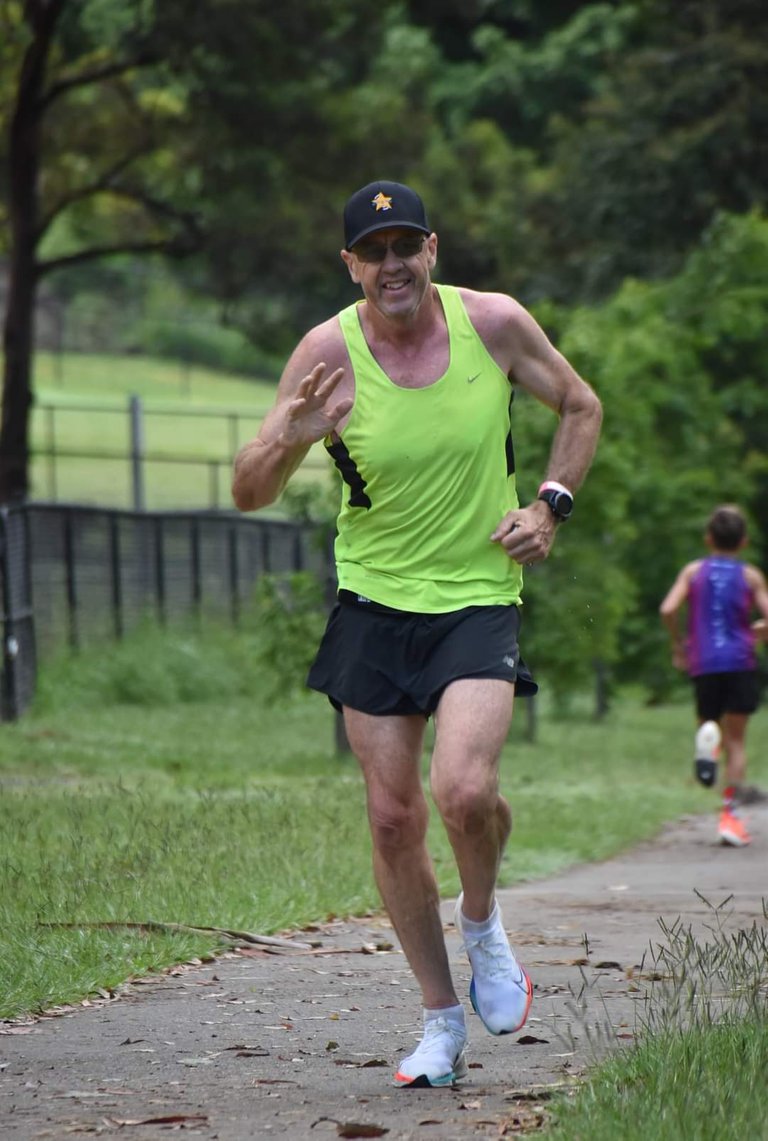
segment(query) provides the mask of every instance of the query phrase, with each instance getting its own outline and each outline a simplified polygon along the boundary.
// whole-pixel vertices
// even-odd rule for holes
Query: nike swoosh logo
[[[468,384],[472,384],[480,375],[479,371],[478,373],[474,375],[467,378],[467,382]]]

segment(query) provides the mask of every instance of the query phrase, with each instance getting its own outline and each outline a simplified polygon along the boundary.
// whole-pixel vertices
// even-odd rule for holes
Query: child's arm
[[[757,641],[768,642],[768,582],[760,569],[752,565],[746,567],[747,580],[752,593],[753,602],[761,617],[750,624]]]
[[[697,560],[696,562],[688,564],[681,570],[661,604],[659,610],[662,621],[670,635],[673,665],[677,668],[683,670],[687,668],[687,663],[685,641],[679,630],[679,619],[680,611],[688,597],[690,582],[699,564]]]

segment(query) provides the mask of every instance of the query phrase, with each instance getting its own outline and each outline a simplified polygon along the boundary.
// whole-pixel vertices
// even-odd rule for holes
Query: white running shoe
[[[468,1071],[464,1050],[466,1043],[466,1030],[442,1016],[425,1021],[424,1035],[415,1051],[401,1062],[394,1078],[394,1085],[414,1087],[439,1087],[448,1086],[467,1075]]]
[[[524,1025],[532,1002],[533,988],[529,976],[516,960],[505,932],[499,907],[496,902],[492,917],[494,924],[489,934],[479,937],[465,932],[462,921],[463,892],[456,903],[455,924],[462,937],[473,973],[470,988],[470,998],[473,1008],[489,1032],[495,1035],[514,1033]]]
[[[697,780],[706,787],[711,787],[715,785],[717,780],[718,760],[722,738],[720,728],[716,721],[710,720],[702,723],[697,730],[695,737],[695,749],[694,772]]]

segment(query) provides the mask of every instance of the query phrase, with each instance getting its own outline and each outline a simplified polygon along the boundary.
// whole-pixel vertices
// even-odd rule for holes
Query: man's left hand
[[[542,501],[537,500],[526,507],[514,510],[505,515],[491,536],[491,541],[499,542],[508,555],[521,565],[527,565],[544,560],[548,555],[553,543],[558,524],[548,505]]]

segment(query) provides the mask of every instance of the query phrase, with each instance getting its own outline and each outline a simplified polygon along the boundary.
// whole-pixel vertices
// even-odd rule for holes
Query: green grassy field
[[[207,939],[141,936],[120,931],[77,932],[42,928],[38,922],[162,921],[275,931],[334,913],[362,912],[378,903],[370,871],[362,784],[353,761],[334,755],[333,714],[321,697],[301,693],[282,704],[267,698],[256,635],[209,631],[201,643],[197,635],[141,630],[121,643],[44,666],[37,706],[18,723],[4,725],[0,734],[0,851],[0,957],[6,976],[0,1015],[30,1010],[82,996],[92,988],[211,945]],[[694,785],[690,772],[691,711],[686,704],[650,709],[626,696],[600,725],[583,709],[558,722],[541,706],[539,740],[525,741],[523,717],[512,730],[502,766],[502,785],[515,810],[515,832],[502,868],[503,884],[547,875],[578,861],[603,858],[652,834],[666,821],[686,812],[714,810],[713,797]],[[433,821],[432,839],[441,890],[452,895],[459,885],[443,830]],[[755,721],[752,780],[767,779],[768,728]]]
[[[133,395],[142,399],[145,454],[163,458],[145,461],[146,506],[151,509],[231,507],[229,487],[232,460],[237,449],[254,436],[275,395],[275,383],[243,379],[197,367],[186,371],[170,361],[139,357],[68,353],[58,356],[40,352],[35,359],[35,393],[31,437],[33,452],[54,447],[61,452],[88,451],[98,453],[98,458],[84,458],[63,454],[54,461],[39,454],[33,457],[31,479],[35,498],[67,500],[123,507],[132,506],[129,400]],[[312,481],[329,476],[330,465],[320,444],[307,459],[297,478]]]

